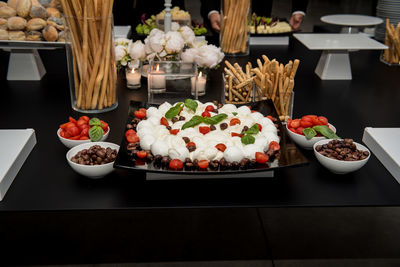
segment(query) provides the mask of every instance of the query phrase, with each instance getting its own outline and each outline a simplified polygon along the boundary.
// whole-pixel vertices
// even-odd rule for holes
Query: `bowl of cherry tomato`
[[[69,148],[71,148],[84,143],[101,141],[105,141],[108,137],[110,130],[109,124],[105,122],[96,118],[91,119],[86,116],[82,116],[77,120],[69,116],[69,121],[60,125],[60,127],[57,131],[57,135],[62,144]]]
[[[301,147],[309,150],[313,149],[313,145],[317,142],[326,139],[337,138],[336,133],[336,129],[333,125],[329,123],[327,118],[322,116],[311,115],[307,115],[299,119],[288,119],[286,125],[287,132],[292,140]]]

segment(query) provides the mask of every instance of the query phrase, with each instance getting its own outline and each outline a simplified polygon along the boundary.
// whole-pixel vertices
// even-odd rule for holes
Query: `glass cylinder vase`
[[[242,56],[249,55],[249,47],[250,33],[249,28],[251,16],[251,0],[221,0],[221,22],[220,41],[220,45],[222,50],[226,55],[237,56]]]
[[[92,5],[90,0],[81,1],[81,5],[74,5],[75,0],[64,0],[62,2],[68,27],[67,43],[66,45],[72,108],[78,112],[89,113],[99,113],[109,111],[114,109],[118,106],[116,90],[117,74],[114,56],[113,33],[112,1],[108,0],[97,2],[97,5]]]

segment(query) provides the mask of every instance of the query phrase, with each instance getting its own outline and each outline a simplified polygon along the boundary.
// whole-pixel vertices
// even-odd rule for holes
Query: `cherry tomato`
[[[191,146],[194,146],[196,149],[196,144],[194,142],[190,142],[186,144],[186,146],[187,148]]]
[[[302,121],[306,121],[312,123],[312,117],[309,117],[312,115],[305,115],[307,116],[303,116],[301,119]]]
[[[239,136],[237,137],[242,137],[243,135],[238,133],[232,132],[231,135],[232,137]]]
[[[323,125],[327,125],[328,127],[328,119],[327,118],[323,116],[319,116],[318,119]]]
[[[101,120],[100,123],[101,121],[102,126],[101,127],[103,130],[104,131],[108,130],[108,123],[105,122]]]
[[[300,127],[297,128],[296,131],[297,134],[304,135],[303,131],[304,129],[304,128],[300,126]]]
[[[177,129],[172,129],[168,132],[170,132],[170,134],[174,135],[178,135],[176,134],[181,130]]]
[[[86,121],[89,122],[90,118],[87,116],[82,116],[78,119],[82,120],[81,119]]]
[[[80,139],[80,135],[76,135],[76,136],[71,137],[68,139],[73,140],[79,140]]]
[[[215,146],[219,151],[224,152],[226,149],[226,145],[225,145],[221,143],[220,143]]]
[[[89,127],[86,128],[84,128],[81,132],[80,134],[81,138],[83,136],[89,136],[88,131],[89,133]]]
[[[83,125],[87,125],[88,124],[87,121],[83,120],[84,119],[79,119],[76,123],[77,126],[79,127]]]
[[[146,117],[146,112],[140,111],[142,110],[138,110],[134,112],[135,117],[141,119],[145,117]]]
[[[207,160],[200,160],[198,163],[199,168],[204,169],[206,169],[209,165],[209,161]]]
[[[81,135],[79,139],[80,140],[89,140],[89,137],[87,136],[83,136]]]
[[[70,122],[66,122],[68,123],[61,124],[60,127],[61,129],[66,130],[67,126]]]
[[[73,127],[71,127],[67,128],[67,132],[72,136],[79,136],[80,132],[79,128],[75,126]]]
[[[318,117],[313,117],[312,120],[313,126],[319,125],[323,125],[322,124],[319,120]]]
[[[292,120],[291,118],[288,118],[286,122],[287,125],[289,126],[291,124]]]
[[[306,128],[312,127],[313,125],[314,124],[310,121],[305,120],[301,119],[300,122],[301,127]]]
[[[136,135],[136,132],[132,129],[130,129],[126,131],[125,134],[126,137],[129,135],[133,134]]]
[[[204,117],[211,117],[211,115],[207,110],[203,112],[202,112],[201,116]]]
[[[257,163],[264,164],[269,160],[268,154],[267,156],[265,153],[260,152],[256,152],[255,156],[256,158]]]
[[[277,151],[281,148],[280,147],[279,143],[275,141],[271,141],[269,145],[269,149],[274,149],[272,150]]]
[[[290,125],[291,128],[295,128],[295,129],[299,127],[300,125],[300,120],[299,119],[295,119],[294,121],[293,119]]]
[[[82,131],[85,129],[89,129],[90,127],[88,124],[84,124],[77,127]]]
[[[139,111],[143,111],[146,115],[147,112],[147,109],[145,108],[139,108]]]
[[[296,129],[290,127],[289,130],[295,133],[296,133]]]
[[[258,122],[257,124],[259,131],[262,131],[262,127]]]
[[[199,132],[203,134],[204,135],[210,132],[210,130],[211,132],[210,127],[206,126],[200,126],[199,128]]]
[[[65,128],[65,130],[72,127],[77,127],[77,125],[76,124],[72,122],[68,122],[65,126],[64,130]]]
[[[269,115],[266,117],[268,118],[272,121],[273,121],[273,117]]]
[[[317,118],[317,116],[315,115],[306,115],[301,118],[311,118],[309,119]]]
[[[164,117],[163,116],[160,120],[160,124],[165,126],[168,127],[169,125],[168,120]]]
[[[64,138],[67,138],[68,139],[72,137],[68,132],[64,131]]]
[[[64,138],[65,138],[65,132],[62,128],[59,133],[60,136]]]
[[[169,163],[169,168],[174,170],[178,170],[183,169],[183,162],[181,160],[177,159],[172,159]]]
[[[214,106],[210,105],[208,105],[205,109],[205,111],[209,111],[210,112],[214,110]]]
[[[231,126],[235,126],[233,125],[239,124],[240,126],[241,121],[237,118],[233,118],[232,120],[231,118],[230,125]]]
[[[127,141],[130,143],[135,143],[140,141],[140,138],[135,134],[131,134],[127,136],[126,137]]]
[[[140,158],[145,158],[147,155],[146,151],[142,151],[144,150],[140,151],[137,151],[136,155]]]
[[[70,116],[69,119],[70,122],[76,123],[77,122],[74,118]]]

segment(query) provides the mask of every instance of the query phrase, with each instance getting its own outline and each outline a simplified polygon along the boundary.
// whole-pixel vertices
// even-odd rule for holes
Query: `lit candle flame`
[[[199,78],[202,77],[202,72],[200,71],[198,78],[199,76]]]
[[[156,71],[159,71],[159,63],[156,68]]]
[[[135,73],[135,69],[133,68],[132,67],[131,73]]]

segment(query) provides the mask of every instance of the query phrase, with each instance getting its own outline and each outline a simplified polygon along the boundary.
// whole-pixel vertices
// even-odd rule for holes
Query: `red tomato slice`
[[[203,134],[204,135],[210,132],[210,130],[211,132],[210,127],[206,126],[200,126],[199,128],[199,132]]]
[[[126,137],[129,135],[133,134],[136,135],[136,132],[132,129],[130,129],[126,131],[125,134]]]
[[[303,127],[299,127],[296,129],[296,133],[302,135],[304,135],[303,130],[305,129]]]
[[[295,133],[296,133],[296,129],[292,128],[289,128],[289,130]]]
[[[269,115],[265,117],[269,118],[271,121],[273,121],[273,117]]]
[[[76,123],[77,126],[79,127],[83,125],[87,125],[88,124],[87,121],[83,120],[84,119],[79,119]]]
[[[319,116],[318,118],[319,122],[323,124],[323,125],[327,125],[328,127],[328,119],[327,118],[323,116]]]
[[[232,132],[231,135],[232,137],[239,136],[237,137],[242,137],[243,135],[238,133]]]
[[[70,116],[69,119],[70,122],[76,123],[77,122],[74,118]]]
[[[89,129],[91,127],[87,124],[83,124],[83,125],[77,127],[82,131],[85,129]]]
[[[262,127],[258,122],[257,124],[259,131],[262,131]]]
[[[83,129],[80,134],[81,138],[83,136],[89,136],[88,131],[89,133],[89,127],[88,127],[84,129]]]
[[[79,140],[80,139],[80,135],[76,135],[76,136],[71,137],[68,139],[73,140]]]
[[[68,123],[65,123],[61,125],[60,126],[61,129],[66,130],[67,126],[70,122],[66,122]]]
[[[131,134],[127,136],[126,137],[127,141],[130,143],[135,143],[140,141],[140,138],[135,134]]]
[[[268,154],[267,156],[265,153],[260,152],[256,152],[255,156],[256,158],[257,163],[264,164],[269,160]]]
[[[300,123],[301,127],[306,128],[312,127],[313,125],[314,124],[310,121],[301,119]]]
[[[208,105],[205,109],[205,111],[209,111],[210,112],[214,110],[214,106],[210,105]]]
[[[89,137],[87,136],[83,136],[81,135],[79,139],[80,140],[89,140]]]
[[[233,118],[232,120],[231,118],[230,125],[231,126],[235,126],[233,125],[239,124],[240,126],[241,121],[237,118]]]
[[[75,127],[71,127],[67,128],[67,131],[70,135],[76,137],[74,136],[79,136],[80,134],[80,129],[78,127],[74,126]]]
[[[221,143],[220,143],[215,146],[219,151],[224,152],[226,149],[226,145],[225,145]]]
[[[209,165],[209,161],[207,160],[200,160],[198,163],[199,168],[204,169],[206,169]]]
[[[145,158],[147,155],[146,151],[145,151],[141,150],[143,151],[139,151],[135,154],[140,158]]]
[[[145,117],[146,117],[146,112],[139,110],[138,110],[134,112],[135,117],[141,119]]]
[[[211,117],[211,115],[207,110],[203,112],[202,112],[201,116],[204,117]]]
[[[187,148],[191,146],[194,146],[196,149],[196,144],[194,142],[190,142],[186,144],[186,146]]]
[[[89,122],[90,118],[87,116],[82,116],[78,119],[82,119],[88,122]]]
[[[178,135],[176,134],[181,130],[177,129],[172,129],[168,132],[170,132],[170,134],[174,135]]]
[[[163,116],[160,120],[160,124],[165,126],[168,127],[169,125],[168,120],[164,117]]]
[[[322,124],[319,120],[317,116],[316,118],[312,118],[313,127],[314,126],[319,125],[323,125]]]
[[[269,149],[274,149],[272,150],[277,151],[281,148],[280,147],[279,143],[275,141],[271,141],[269,145]]]
[[[64,138],[65,138],[65,132],[62,128],[59,133],[60,136]]]
[[[294,121],[293,119],[290,125],[290,127],[295,129],[299,127],[300,125],[300,119],[295,119]]]
[[[183,169],[183,162],[181,160],[177,159],[172,159],[169,163],[169,168],[175,170],[179,170]]]
[[[287,125],[289,126],[291,124],[292,120],[291,118],[288,118],[286,122]]]
[[[101,126],[103,130],[104,131],[108,130],[108,126],[109,128],[108,123],[105,122],[101,120],[101,122],[102,126]]]

